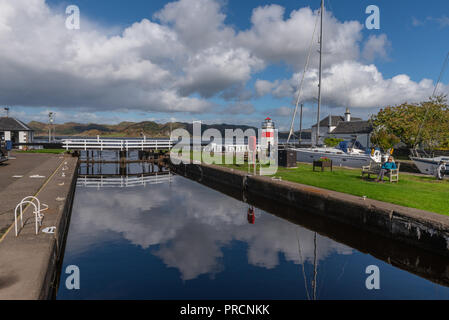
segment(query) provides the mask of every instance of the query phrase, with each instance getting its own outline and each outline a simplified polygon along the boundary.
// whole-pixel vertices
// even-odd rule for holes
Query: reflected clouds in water
[[[183,280],[190,280],[206,274],[212,277],[223,269],[223,248],[232,245],[232,241],[240,241],[247,244],[247,252],[248,262],[252,265],[269,269],[276,268],[279,264],[280,254],[287,260],[297,264],[301,264],[299,251],[303,260],[312,263],[314,258],[314,232],[264,212],[256,208],[256,225],[249,224],[247,218],[248,205],[195,182],[176,176],[171,184],[164,184],[139,188],[96,189],[82,188],[77,189],[72,218],[71,228],[70,251],[72,255],[78,255],[107,242],[119,241],[123,239],[150,252],[161,259],[167,266],[178,269]],[[317,260],[322,260],[333,253],[349,255],[353,252],[351,248],[318,235],[317,240]]]

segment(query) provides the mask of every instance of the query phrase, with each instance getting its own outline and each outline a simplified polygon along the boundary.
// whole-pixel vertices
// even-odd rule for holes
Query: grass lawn
[[[328,169],[322,173],[319,167],[316,172],[312,172],[312,164],[307,164],[299,163],[297,168],[290,169],[279,167],[276,177],[280,177],[285,180],[359,196],[409,207],[435,212],[440,214],[449,215],[449,180],[438,181],[433,176],[419,176],[404,174],[400,174],[400,182],[391,184],[385,180],[385,183],[377,183],[373,180],[361,179],[361,169],[334,168],[333,173]],[[224,166],[240,170],[247,171],[247,164],[243,165],[224,165]]]
[[[32,149],[30,150],[25,151],[23,150],[15,150],[15,152],[20,153],[33,153],[50,154],[61,154],[67,151],[64,149]]]

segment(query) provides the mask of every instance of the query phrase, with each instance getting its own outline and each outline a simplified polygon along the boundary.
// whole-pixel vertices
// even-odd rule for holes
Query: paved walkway
[[[45,216],[37,236],[35,232],[35,224],[33,210],[33,206],[29,206],[24,212],[24,228],[20,230],[18,237],[15,236],[14,223],[14,215],[8,214],[11,224],[0,238],[0,299],[47,299],[51,289],[57,261],[61,254],[62,243],[69,218],[72,198],[72,189],[76,172],[77,159],[58,155],[39,155],[33,154],[26,158],[32,169],[28,170],[16,164],[15,170],[23,172],[23,178],[13,182],[0,192],[1,204],[2,209],[11,210],[24,197],[28,195],[36,195],[41,202],[47,204],[49,209],[44,212]],[[48,227],[56,227],[55,233],[46,234],[41,231]],[[29,178],[33,175],[40,175],[46,178]],[[3,218],[2,222],[6,227],[8,219]],[[0,170],[7,169],[3,166]],[[22,164],[28,163],[25,160]]]
[[[14,210],[16,206],[24,197],[28,196],[35,195],[62,162],[64,157],[62,155],[46,154],[36,154],[12,153],[11,155],[17,158],[0,165],[0,239],[5,232],[14,220]]]

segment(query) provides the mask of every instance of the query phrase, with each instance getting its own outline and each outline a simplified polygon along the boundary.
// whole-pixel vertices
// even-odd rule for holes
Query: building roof
[[[362,121],[358,120],[360,121],[339,122],[337,126],[332,132],[332,134],[342,134],[371,133],[373,129],[372,124],[368,121]]]
[[[0,131],[33,131],[32,129],[22,122],[21,121],[14,118],[8,117],[0,117]]]
[[[329,117],[331,117],[331,126],[337,126],[340,122],[344,122],[345,120],[346,119],[342,116],[335,116],[331,115],[333,116],[328,116],[320,121],[320,127],[328,127],[329,125]],[[351,122],[354,121],[360,121],[363,119],[359,118],[353,117],[351,118]],[[313,127],[317,127],[316,123]]]

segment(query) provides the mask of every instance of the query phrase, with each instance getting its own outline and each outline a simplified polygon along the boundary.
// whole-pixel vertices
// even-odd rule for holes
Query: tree
[[[326,146],[333,147],[337,146],[340,142],[344,141],[344,139],[342,139],[331,137],[327,137],[329,138],[324,139],[324,143]]]
[[[417,104],[404,103],[397,106],[381,109],[378,114],[371,117],[371,122],[374,129],[374,133],[372,137],[372,142],[383,148],[390,148],[400,141],[407,145],[410,148],[415,148],[419,146],[432,149],[442,147],[449,142],[449,107],[447,104],[446,96],[438,96]]]
[[[371,136],[371,143],[379,147],[384,150],[388,150],[392,148],[400,142],[401,142],[400,138],[399,138],[395,135],[391,133],[389,133],[381,127],[380,129],[374,130]]]

